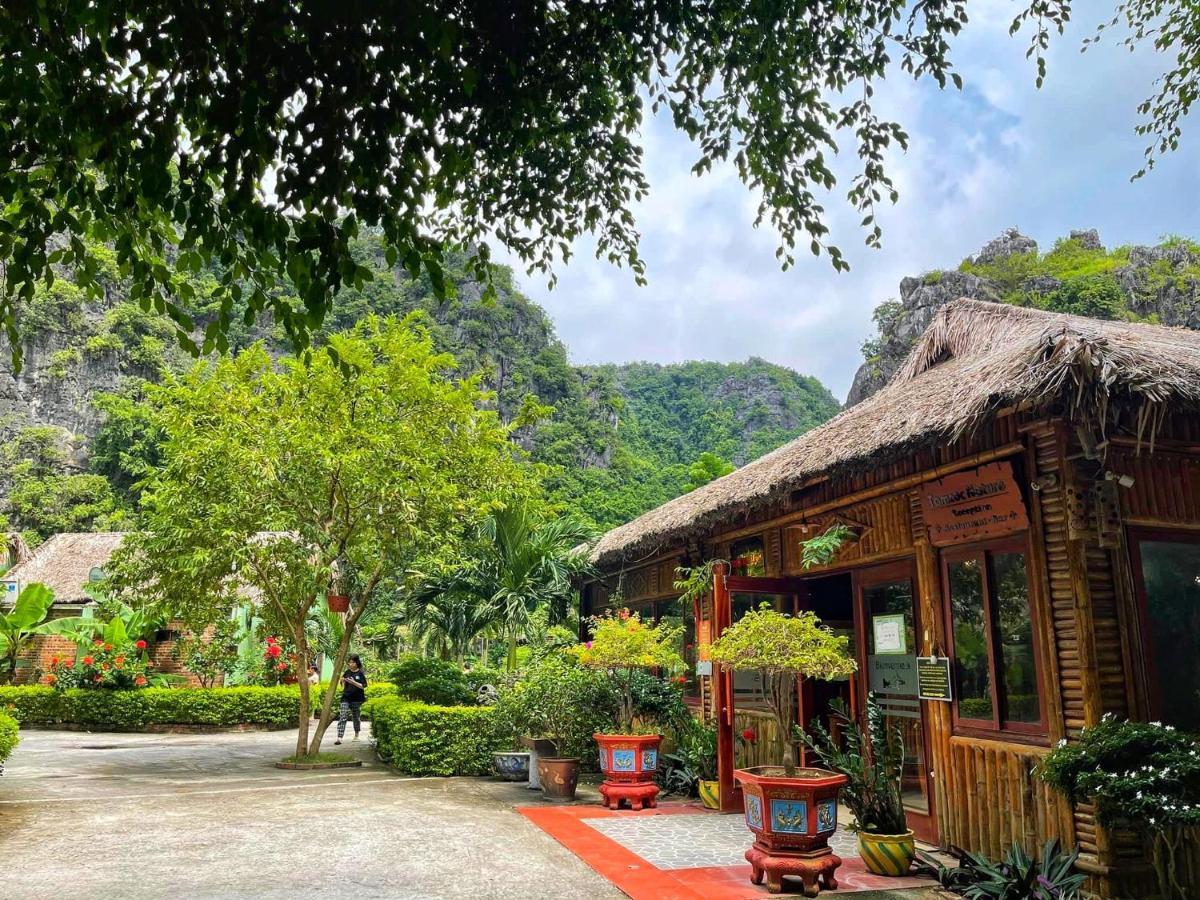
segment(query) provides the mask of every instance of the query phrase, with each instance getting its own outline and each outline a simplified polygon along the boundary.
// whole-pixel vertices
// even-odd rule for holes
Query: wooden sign
[[[952,691],[950,675],[950,660],[946,657],[917,657],[917,671],[918,695],[921,700],[942,701],[948,702],[952,700]]]
[[[1029,525],[1023,500],[1015,482],[1011,462],[997,462],[922,485],[921,492],[923,515],[931,543],[936,546],[972,541],[1022,530]]]

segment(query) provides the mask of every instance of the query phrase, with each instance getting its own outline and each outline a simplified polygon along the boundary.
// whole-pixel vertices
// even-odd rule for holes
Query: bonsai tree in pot
[[[841,862],[828,847],[828,837],[836,829],[838,792],[847,779],[842,774],[811,768],[797,769],[792,731],[794,702],[800,676],[830,680],[849,676],[857,667],[848,650],[848,637],[834,634],[810,611],[793,616],[781,613],[764,603],[726,630],[710,647],[710,657],[714,663],[736,671],[757,671],[763,676],[766,698],[783,740],[783,765],[753,767],[733,773],[743,789],[747,825],[755,835],[755,843],[745,856],[752,866],[751,880],[758,885],[766,874],[770,891],[779,893],[784,874],[802,878],[807,895],[816,894],[818,878],[827,889],[837,887],[833,874]]]
[[[843,737],[841,744],[815,719],[810,726],[811,735],[797,729],[797,735],[818,757],[823,765],[847,778],[841,797],[855,818],[850,828],[858,833],[860,853],[869,871],[882,875],[904,875],[909,870],[915,853],[914,835],[907,825],[902,801],[901,780],[904,755],[903,737],[899,725],[890,722],[871,694],[867,699],[867,734],[849,714],[843,701],[831,703],[834,717],[841,721]]]
[[[635,682],[641,670],[656,669],[668,674],[682,669],[685,664],[677,649],[682,632],[681,626],[646,624],[637,613],[622,610],[618,613],[590,619],[593,639],[574,648],[573,652],[583,665],[606,673],[616,691],[618,707],[614,731],[595,733],[605,780],[600,789],[606,806],[617,808],[626,800],[634,808],[656,805],[658,786],[655,782],[662,735],[656,732],[639,734],[635,719]]]

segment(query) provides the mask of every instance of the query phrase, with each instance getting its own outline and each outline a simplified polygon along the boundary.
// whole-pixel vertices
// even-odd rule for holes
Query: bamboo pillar
[[[714,664],[713,671],[713,680],[717,730],[717,754],[720,807],[722,812],[735,812],[741,810],[741,799],[733,778],[735,764],[734,707],[732,671],[726,667]],[[726,564],[720,563],[714,566],[712,633],[714,641],[731,625],[731,604],[726,580],[727,570]]]

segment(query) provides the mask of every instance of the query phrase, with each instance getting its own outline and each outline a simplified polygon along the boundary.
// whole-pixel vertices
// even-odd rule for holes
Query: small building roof
[[[43,583],[53,591],[55,605],[84,604],[92,601],[82,588],[90,581],[93,569],[103,569],[126,535],[122,532],[96,532],[92,533],[62,533],[51,536],[26,559],[13,566],[5,575],[5,579],[16,579],[23,585],[35,582]]]
[[[1149,434],[1169,404],[1200,406],[1200,332],[1188,329],[1105,321],[1007,305],[960,299],[941,308],[898,372],[883,390],[769,454],[606,533],[592,549],[591,562],[602,565],[643,558],[697,535],[711,532],[723,519],[777,502],[813,479],[884,464],[935,443],[953,441],[987,421],[1000,409],[1065,401],[1071,410],[1104,423],[1109,406],[1128,405],[1140,411],[1138,421]]]

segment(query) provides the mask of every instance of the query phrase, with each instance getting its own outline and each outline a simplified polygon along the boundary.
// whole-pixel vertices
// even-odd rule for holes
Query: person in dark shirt
[[[335,745],[341,744],[345,733],[346,721],[352,717],[354,728],[354,741],[359,739],[361,727],[360,711],[365,698],[365,689],[368,684],[360,656],[356,654],[349,657],[347,670],[341,678],[342,692],[340,703]]]

